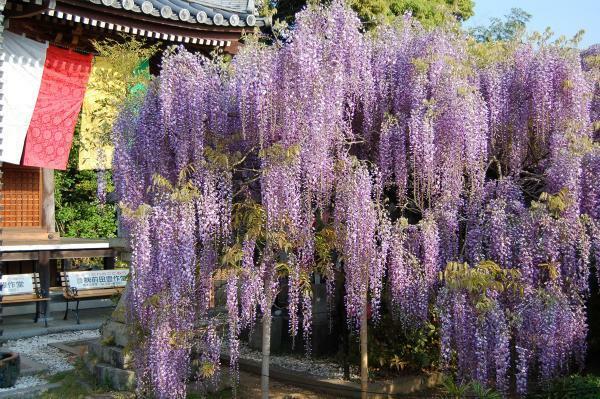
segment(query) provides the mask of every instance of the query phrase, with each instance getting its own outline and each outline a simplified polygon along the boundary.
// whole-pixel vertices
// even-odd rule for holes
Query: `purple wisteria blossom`
[[[113,179],[132,247],[131,282],[127,293],[129,325],[136,338],[134,357],[140,396],[184,398],[195,355],[218,371],[220,340],[227,338],[235,377],[237,369],[241,331],[254,327],[257,318],[270,313],[277,294],[287,286],[289,331],[294,338],[301,331],[310,353],[313,278],[326,236],[328,266],[318,271],[326,280],[328,295],[333,296],[335,263],[344,273],[346,316],[355,329],[365,308],[374,321],[379,320],[385,302],[404,328],[418,329],[432,322],[439,332],[441,368],[455,371],[461,381],[475,380],[506,393],[513,391],[525,395],[529,388],[582,366],[587,330],[585,310],[590,269],[600,270],[600,158],[597,128],[599,87],[593,65],[583,64],[577,51],[554,44],[513,43],[500,58],[480,59],[463,33],[453,28],[426,29],[409,15],[366,34],[356,14],[340,0],[327,6],[311,5],[299,13],[286,41],[269,46],[250,36],[230,63],[220,58],[210,60],[181,48],[164,53],[161,70],[139,102],[125,104],[114,126]],[[225,333],[211,318],[211,292],[216,274],[226,279],[225,291],[228,320]],[[486,267],[494,269],[485,285],[458,286],[441,277],[450,265],[460,264],[466,278]],[[260,215],[248,222],[237,210],[250,202]],[[224,256],[233,253],[235,257],[224,266]]]

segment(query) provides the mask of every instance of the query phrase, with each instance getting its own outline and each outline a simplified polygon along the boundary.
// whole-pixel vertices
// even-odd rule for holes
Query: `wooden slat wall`
[[[28,167],[3,164],[2,168],[3,174],[3,184],[1,200],[2,208],[0,220],[0,227],[15,228],[42,228],[42,190],[41,169]]]

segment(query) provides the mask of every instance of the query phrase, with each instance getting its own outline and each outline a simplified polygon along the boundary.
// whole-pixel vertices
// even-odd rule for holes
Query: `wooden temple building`
[[[152,41],[161,41],[167,44],[181,44],[191,49],[208,52],[219,46],[229,53],[236,53],[242,31],[270,25],[269,19],[258,17],[254,0],[8,0],[4,7],[4,25],[7,30],[27,36],[38,41],[45,41],[83,51],[93,51],[90,40],[110,37],[115,38],[125,35],[133,35]]]
[[[130,37],[142,38],[152,43],[159,42],[163,45],[182,45],[192,51],[208,54],[218,47],[225,53],[236,54],[243,32],[270,27],[270,20],[259,16],[254,0],[0,0],[0,52],[2,47],[1,38],[8,31],[35,41],[52,45],[83,54],[94,53],[92,41],[107,38],[126,40]],[[54,169],[25,166],[19,163],[0,162],[0,262],[2,274],[39,273],[40,297],[47,298],[60,289],[60,272],[57,268],[65,259],[103,257],[105,268],[114,268],[115,258],[125,246],[120,240],[64,238],[55,230]],[[0,161],[5,150],[3,144],[7,142],[6,132],[0,131]],[[0,84],[0,100],[4,88]]]

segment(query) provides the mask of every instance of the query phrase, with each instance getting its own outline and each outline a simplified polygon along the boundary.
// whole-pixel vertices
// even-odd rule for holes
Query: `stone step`
[[[123,391],[134,391],[136,386],[136,376],[134,371],[113,367],[105,363],[100,362],[95,356],[88,354],[85,358],[85,363],[89,371],[95,378],[98,383],[105,384],[116,390]]]
[[[105,345],[99,340],[88,343],[88,349],[89,353],[95,356],[99,361],[115,368],[130,369],[133,367],[133,359],[128,353],[127,355],[122,347]]]
[[[119,348],[102,346],[99,342],[94,342],[89,345],[89,351],[84,360],[86,366],[98,383],[106,385],[116,390],[123,391],[134,391],[136,384],[136,375],[134,371],[112,366],[104,362],[97,354],[99,353],[109,357],[112,356],[122,356],[122,352]],[[195,382],[188,385],[188,392],[197,394],[201,396],[207,393],[217,393],[231,388],[231,376],[227,365],[221,368],[220,378],[214,382]]]

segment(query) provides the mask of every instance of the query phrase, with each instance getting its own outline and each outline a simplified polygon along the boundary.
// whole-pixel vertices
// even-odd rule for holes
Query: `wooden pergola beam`
[[[5,252],[1,254],[0,261],[38,261],[40,258],[40,253],[47,254],[49,259],[55,260],[62,259],[69,259],[86,258],[99,257],[103,258],[110,257],[116,257],[122,250],[115,248],[111,248],[109,249],[93,249],[71,250],[56,250],[42,251],[14,252]]]

